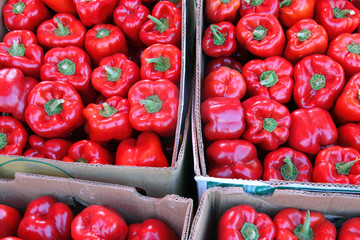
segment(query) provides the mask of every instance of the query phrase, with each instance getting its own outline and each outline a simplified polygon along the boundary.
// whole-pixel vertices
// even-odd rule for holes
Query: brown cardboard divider
[[[191,221],[193,216],[193,203],[192,199],[181,197],[177,195],[168,195],[162,198],[155,198],[139,195],[134,188],[125,186],[83,180],[36,175],[17,173],[14,180],[0,179],[0,203],[14,207],[24,212],[27,206],[32,200],[45,195],[49,195],[60,201],[70,205],[75,202],[79,202],[87,206],[95,204],[102,205],[106,205],[112,207],[124,216],[127,224],[141,222],[149,218],[156,218],[163,221],[172,228],[180,239],[185,240],[187,239]]]

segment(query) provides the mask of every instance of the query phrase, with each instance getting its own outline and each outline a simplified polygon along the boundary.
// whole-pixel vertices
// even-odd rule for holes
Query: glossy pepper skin
[[[208,23],[217,23],[223,21],[235,22],[237,15],[240,5],[241,1],[239,0],[209,0],[205,1],[205,10],[204,15]]]
[[[56,47],[60,47],[75,46],[80,48],[84,48],[84,44],[86,32],[86,29],[82,22],[76,19],[73,15],[66,13],[57,13],[52,19],[45,21],[38,27],[37,32],[37,37],[40,45],[47,49],[50,49]]]
[[[139,240],[137,239],[146,240],[156,239],[159,240],[177,240],[178,238],[173,230],[166,224],[162,221],[157,219],[151,218],[150,218],[141,223],[136,223],[129,225],[129,231],[128,235],[127,240]]]
[[[360,152],[360,124],[358,123],[349,123],[344,125],[343,125],[338,128],[338,142],[340,146],[345,147],[350,147],[355,149]]]
[[[353,76],[346,84],[343,90],[337,99],[334,107],[332,113],[334,120],[338,123],[342,124],[350,122],[356,122],[360,121],[360,73]]]
[[[73,240],[94,239],[110,240],[114,239],[121,240],[125,240],[128,232],[128,227],[123,216],[114,209],[110,207],[106,207],[98,205],[91,205],[83,210],[82,212],[75,217],[71,225],[71,233]]]
[[[14,68],[5,68],[0,70],[0,112],[5,113],[10,113],[15,118],[23,122],[25,121],[24,114],[28,103],[27,98],[30,91],[37,83],[37,80],[31,77],[24,76],[21,70]]]
[[[315,161],[313,175],[313,182],[328,183],[353,184],[360,184],[360,153],[356,150],[352,148],[346,147],[335,146],[331,146],[324,149],[317,154]]]
[[[315,20],[326,29],[330,41],[342,33],[351,33],[359,26],[360,20],[360,11],[356,8],[353,5],[350,1],[342,0],[322,0],[318,1],[316,5]]]
[[[294,79],[295,83],[294,88],[294,93],[293,93],[295,102],[299,108],[304,108],[319,107],[328,110],[334,105],[344,86],[345,80],[344,70],[340,64],[326,55],[314,54],[304,58],[295,66],[294,75]]]
[[[44,53],[42,48],[38,44],[36,37],[31,31],[25,30],[13,30],[5,35],[3,42],[0,42],[0,68],[19,68],[24,74],[35,78],[39,78],[40,70],[41,66],[43,62]]]
[[[44,59],[44,64],[41,68],[40,75],[42,81],[64,81],[70,83],[79,94],[85,104],[92,102],[96,96],[96,92],[91,84],[91,61],[87,53],[83,50],[75,46],[69,46],[64,48],[60,47],[53,48],[46,53]]]
[[[108,24],[97,24],[87,32],[85,38],[85,48],[87,52],[91,58],[95,66],[97,66],[102,58],[113,55],[115,53],[122,53],[128,56],[128,49],[125,37],[123,33],[120,28],[114,25]]]
[[[348,220],[341,226],[341,227],[340,231],[338,235],[338,240],[355,240],[360,238],[360,228],[359,230],[360,222],[360,218],[352,218]]]
[[[98,91],[104,96],[108,98],[114,96],[127,97],[128,92],[131,86],[140,79],[140,72],[139,68],[136,63],[128,59],[126,55],[119,53],[102,59],[98,68],[94,69],[91,75],[91,81],[94,88]]]
[[[31,147],[24,152],[23,156],[44,158],[58,160],[62,160],[67,154],[68,150],[73,143],[72,141],[59,138],[48,139],[48,140],[36,135],[30,135],[28,141]]]
[[[141,56],[141,64],[140,75],[141,79],[147,79],[151,80],[166,79],[176,84],[178,84],[180,80],[181,70],[181,51],[176,46],[169,44],[155,44],[146,48],[143,52]]]
[[[145,167],[169,167],[167,160],[163,152],[161,142],[159,137],[155,133],[151,132],[142,132],[137,139],[131,138],[126,139],[120,143],[117,149],[116,158],[116,165],[140,166]]]
[[[86,120],[85,123],[85,131],[89,136],[90,140],[99,142],[113,140],[111,139],[119,140],[123,140],[127,138],[131,137],[133,130],[130,124],[129,119],[130,104],[128,100],[119,96],[115,96],[107,99],[103,104],[97,104],[91,103],[83,110],[83,114]]]
[[[25,147],[27,140],[28,135],[26,130],[22,124],[22,123],[17,120],[14,118],[7,116],[1,116],[0,119],[0,154],[11,155],[22,155],[23,148]]]
[[[181,38],[182,11],[178,8],[170,1],[163,1],[157,3],[153,8],[151,16],[148,16],[149,20],[143,24],[140,30],[139,35],[140,39],[145,45],[149,46],[157,43],[164,44],[172,44],[179,47],[180,46]]]
[[[292,124],[290,130],[290,135],[288,140],[288,144],[294,149],[301,152],[311,154],[316,154],[321,151],[321,149],[327,146],[331,145],[335,143],[338,135],[337,130],[335,124],[330,115],[328,111],[322,109],[317,107],[315,107],[308,109],[297,109],[291,113]]]
[[[228,67],[232,69],[236,70],[241,73],[242,65],[240,62],[230,57],[219,57],[211,60],[207,65],[205,71],[205,76],[206,76],[211,72],[214,70],[218,69],[218,68],[223,66]]]
[[[286,47],[284,51],[284,57],[290,62],[294,64],[298,62],[304,57],[313,54],[325,54],[328,46],[328,36],[326,31],[324,27],[316,23],[316,21],[312,19],[302,19],[297,22],[289,28],[286,32],[287,43]]]
[[[11,236],[16,236],[17,232],[18,226],[22,218],[20,211],[12,207],[6,205],[0,204],[0,238],[3,238]]]
[[[113,14],[115,24],[120,28],[129,40],[128,43],[133,46],[138,47],[142,46],[143,44],[140,39],[139,34],[142,25],[148,20],[147,16],[151,14],[148,8],[142,4],[141,5],[141,0],[120,0],[118,5]]]
[[[276,101],[282,104],[285,104],[289,102],[292,96],[293,86],[294,86],[293,75],[294,70],[292,64],[285,59],[281,57],[276,56],[274,57],[270,57],[263,60],[258,59],[252,60],[245,64],[242,70],[242,75],[246,83],[247,95],[250,97],[259,95],[267,97]]]
[[[69,149],[68,151],[68,155],[63,158],[62,161],[67,162],[85,163],[94,164],[112,164],[114,163],[114,159],[111,153],[106,149],[97,143],[93,141],[87,140],[80,140],[72,145]]]
[[[336,240],[336,229],[334,225],[329,221],[319,212],[302,211],[292,208],[287,208],[282,210],[275,216],[273,220],[276,227],[276,239],[283,240],[294,239],[319,239]]]
[[[265,157],[264,162],[264,167],[263,180],[267,181],[272,180],[286,180],[291,181],[312,182],[312,175],[313,167],[309,159],[305,154],[287,147],[283,147],[271,152]]]
[[[291,124],[291,119],[289,111],[287,107],[275,101],[263,96],[256,96],[248,99],[242,103],[244,108],[246,128],[242,136],[242,138],[260,146],[263,149],[267,151],[272,151],[278,148],[282,144],[286,142],[289,136],[289,131]]]
[[[74,130],[82,125],[84,121],[82,114],[83,106],[80,96],[73,87],[69,83],[62,81],[44,81],[39,83],[30,91],[28,99],[28,105],[25,112],[25,119],[31,129],[39,136],[48,138],[65,137]]]
[[[217,228],[217,240],[226,240],[230,239],[237,240],[242,240],[261,239],[271,240],[275,239],[276,231],[275,226],[273,222],[269,216],[263,213],[259,213],[252,207],[248,205],[239,205],[231,208],[224,213],[221,217],[218,223]]]
[[[130,89],[128,94],[128,98],[130,102],[130,112],[129,116],[130,122],[133,128],[138,131],[153,131],[162,136],[166,137],[173,136],[176,130],[179,99],[179,91],[175,84],[165,79],[161,79],[156,81],[146,80],[142,80],[134,84]]]
[[[116,0],[105,0],[91,1],[73,0],[74,4],[75,2],[76,9],[81,21],[85,26],[90,27],[97,24],[106,23],[111,21],[113,12],[119,2]]]
[[[316,0],[280,0],[280,5],[279,20],[281,24],[289,28],[294,25],[294,24],[300,20],[305,19],[312,19],[314,15],[315,7]]]
[[[241,0],[240,11],[240,16],[242,17],[248,14],[253,13],[266,13],[271,14],[278,18],[279,14],[279,0]]]
[[[44,240],[48,239],[61,240],[71,240],[71,223],[74,217],[72,210],[65,204],[57,201],[57,200],[50,196],[44,196],[34,200],[28,205],[24,216],[19,225],[18,232],[18,237],[20,238],[32,240],[33,239]]]
[[[40,0],[56,12],[61,13],[69,13],[74,15],[75,17],[77,14],[77,13],[75,5],[73,1],[74,0]]]
[[[284,32],[279,22],[275,16],[271,14],[259,13],[251,13],[241,18],[236,27],[236,33],[237,39],[241,47],[245,48],[253,54],[260,57],[280,56],[283,52],[285,44],[285,37]]]
[[[201,118],[205,125],[203,131],[205,136],[208,141],[214,141],[224,139],[237,139],[241,136],[245,129],[244,113],[244,109],[241,104],[239,99],[235,98],[224,98],[216,97],[207,99],[204,103],[202,103],[200,108],[201,114]]]
[[[206,156],[208,164],[208,174],[212,177],[227,178],[248,179],[253,180],[260,179],[262,175],[263,168],[260,162],[257,157],[257,152],[255,146],[251,143],[244,140],[236,139],[234,140],[219,140],[214,142],[207,148],[206,152]]]
[[[360,33],[351,34],[349,33],[343,33],[334,39],[330,44],[328,48],[327,55],[333,59],[341,64],[344,69],[346,75],[348,79],[360,71]]]
[[[209,98],[215,97],[236,98],[240,100],[243,98],[246,92],[246,84],[241,73],[240,74],[237,70],[233,70],[227,67],[221,67],[211,72],[204,80],[202,90],[202,99],[205,100]]]
[[[15,30],[29,30],[34,32],[39,25],[44,21],[52,17],[44,4],[41,0],[9,0],[4,6],[2,10],[5,25],[10,31]]]
[[[202,49],[205,54],[211,57],[229,56],[235,52],[237,48],[237,46],[235,26],[230,22],[223,21],[215,24],[211,24],[205,31],[204,36],[202,40]]]

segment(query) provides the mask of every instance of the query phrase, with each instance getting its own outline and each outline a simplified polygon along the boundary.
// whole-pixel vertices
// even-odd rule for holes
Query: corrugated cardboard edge
[[[187,240],[193,213],[193,200],[189,198],[184,198],[177,195],[168,195],[162,198],[154,198],[141,195],[132,187],[75,179],[62,178],[28,174],[17,173],[14,180],[4,180],[0,179],[0,202],[24,210],[30,201],[44,195],[50,195],[63,202],[69,204],[76,202],[80,203],[86,206],[94,204],[105,205],[111,206],[120,212],[125,218],[128,224],[143,221],[150,217],[155,217],[167,223],[177,234],[183,240]]]
[[[231,207],[242,204],[248,204],[255,208],[257,211],[265,213],[272,217],[282,209],[287,208],[295,208],[303,210],[317,211],[326,214],[345,217],[353,217],[360,216],[360,195],[332,193],[318,193],[290,190],[277,190],[271,195],[263,196],[247,194],[242,188],[236,187],[222,188],[218,187],[214,187],[205,192],[201,199],[196,213],[194,218],[189,237],[190,240],[203,240],[216,239],[216,224],[223,213]]]

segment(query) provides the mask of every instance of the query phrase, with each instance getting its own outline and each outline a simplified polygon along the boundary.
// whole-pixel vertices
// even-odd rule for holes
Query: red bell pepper
[[[27,98],[30,91],[37,83],[37,82],[34,78],[25,76],[22,71],[16,68],[5,68],[0,70],[0,112],[5,113],[11,113],[12,116],[17,119],[24,122],[25,121],[24,114],[28,103]]]
[[[76,16],[77,14],[76,8],[74,3],[73,0],[40,0],[43,2],[49,7],[53,10],[58,13],[68,13],[72,14]]]
[[[252,207],[248,205],[238,205],[227,210],[221,217],[218,223],[217,228],[217,240],[241,239],[246,240],[261,239],[271,240],[275,239],[276,233],[275,225],[269,216],[263,213],[259,213]]]
[[[181,51],[176,46],[169,44],[154,44],[144,50],[141,56],[141,64],[140,75],[141,79],[157,80],[158,79],[166,79],[171,81],[176,84],[178,84],[180,79],[181,71]]]
[[[45,21],[38,27],[37,32],[37,37],[39,42],[44,48],[48,49],[56,47],[76,46],[84,49],[84,44],[86,32],[85,26],[71,14],[64,13],[60,13],[55,15],[52,19]]]
[[[182,0],[159,0],[162,1],[170,1],[175,4],[177,8],[182,9]]]
[[[82,114],[83,106],[80,96],[76,91],[69,83],[62,81],[45,81],[37,84],[30,92],[28,98],[28,105],[25,112],[25,119],[29,126],[37,135],[48,138],[65,137],[74,130],[82,125],[84,121]]]
[[[219,57],[211,60],[207,65],[205,71],[205,76],[206,76],[211,72],[223,66],[236,70],[241,73],[242,65],[240,62],[230,57]]]
[[[264,160],[264,167],[263,180],[267,181],[272,180],[286,180],[291,181],[312,182],[312,177],[313,167],[308,157],[304,154],[287,147],[284,147],[271,152],[267,155]]]
[[[208,23],[212,24],[213,23],[218,23],[224,21],[234,22],[236,19],[240,6],[241,1],[239,0],[207,0],[209,1],[205,1],[205,8],[204,15]]]
[[[40,75],[42,81],[64,81],[70,83],[79,94],[83,100],[84,104],[88,104],[94,100],[96,96],[96,92],[91,84],[91,61],[89,57],[85,51],[80,48],[73,46],[69,46],[64,48],[58,47],[52,49],[48,51],[45,55],[44,60],[44,64],[41,68]]]
[[[313,54],[325,54],[328,44],[328,38],[327,33],[324,27],[318,24],[312,19],[304,19],[297,22],[291,27],[286,31],[287,44],[284,53],[284,57],[289,61],[294,64],[295,64],[299,61],[304,57]]]
[[[0,240],[23,240],[23,239],[15,237],[4,237],[6,238],[1,238]]]
[[[83,110],[83,114],[86,120],[85,125],[85,131],[89,136],[90,140],[99,142],[113,140],[111,139],[119,140],[123,140],[127,138],[131,137],[133,130],[130,124],[129,120],[129,116],[130,104],[128,100],[118,96],[113,97],[109,98],[104,103],[100,104],[95,104],[91,103]]]
[[[217,97],[213,98],[210,98],[201,104],[200,112],[201,110],[201,118],[205,125],[203,131],[205,136],[208,141],[212,141],[224,139],[236,139],[240,138],[245,129],[244,113],[244,109],[241,104],[239,99],[235,98],[224,98]]]
[[[72,145],[69,149],[68,151],[68,155],[63,158],[62,161],[67,162],[85,163],[94,164],[112,164],[114,163],[114,159],[111,153],[106,149],[97,143],[93,141],[87,140],[80,140]]]
[[[18,227],[22,217],[20,211],[12,207],[6,205],[0,204],[0,238],[4,238],[10,236],[16,236]]]
[[[233,140],[219,140],[214,142],[207,148],[206,153],[207,162],[209,163],[208,168],[208,175],[212,177],[225,178],[231,178],[244,179],[257,180],[261,178],[263,170],[261,163],[257,157],[257,152],[255,146],[251,143],[244,140],[237,139]]]
[[[154,7],[152,11],[152,15],[147,16],[150,20],[144,23],[140,29],[139,35],[140,39],[145,45],[149,46],[157,43],[166,44],[172,44],[180,47],[181,36],[182,11],[175,6],[172,2],[168,1],[164,1],[162,2],[158,2]]]
[[[244,132],[242,138],[259,146],[266,151],[272,151],[278,148],[282,144],[286,142],[289,136],[289,131],[291,124],[291,119],[289,111],[287,107],[275,101],[263,96],[255,96],[248,99],[242,103],[245,114],[245,121],[246,127]]]
[[[142,80],[134,84],[130,89],[128,94],[128,98],[130,102],[130,112],[129,116],[130,122],[133,128],[138,131],[153,131],[162,136],[166,137],[173,136],[175,132],[177,123],[177,117],[179,102],[179,91],[175,84],[165,79],[161,79],[156,81],[146,80]]]
[[[310,239],[317,239],[336,240],[336,229],[334,225],[329,221],[319,212],[302,211],[292,208],[287,208],[282,210],[275,216],[273,220],[276,227],[276,239],[278,240],[301,239],[299,240]]]
[[[315,20],[326,29],[330,41],[342,33],[351,33],[359,26],[360,20],[360,11],[356,8],[353,5],[350,1],[342,0],[322,0],[317,2],[316,7]]]
[[[1,116],[0,119],[0,154],[11,155],[22,155],[23,148],[25,147],[27,140],[28,135],[25,128],[24,127],[21,122],[20,122],[14,118],[7,116]]]
[[[305,19],[312,19],[314,15],[315,5],[316,0],[280,0],[280,5],[279,20],[281,24],[289,28],[295,24],[300,20]]]
[[[3,7],[2,12],[5,25],[9,30],[18,30],[22,29],[25,30],[36,31],[37,27],[44,21],[51,18],[51,14],[41,0],[9,0]]]
[[[295,102],[299,108],[304,108],[319,107],[328,110],[334,105],[344,86],[345,82],[344,70],[340,64],[326,55],[314,54],[304,58],[295,66],[294,75],[294,93],[293,93]]]
[[[118,1],[116,0],[98,0],[94,1],[90,0],[82,1],[84,0],[73,0],[74,4],[75,2],[76,9],[81,21],[85,26],[90,27],[94,25],[103,23],[107,23],[112,21],[112,14],[118,3]]]
[[[119,240],[125,240],[128,232],[128,227],[123,216],[114,209],[110,207],[106,207],[98,205],[91,205],[83,210],[82,212],[75,217],[71,225],[71,233],[73,240],[95,239],[110,240],[116,239]]]
[[[148,20],[147,16],[150,15],[149,9],[145,6],[141,4],[141,0],[120,0],[119,4],[115,10],[113,14],[115,24],[120,27],[123,32],[129,40],[128,43],[129,44],[136,47],[142,46],[143,44],[140,39],[139,34],[141,28],[144,23]]]
[[[290,135],[288,140],[288,144],[293,148],[304,153],[312,154],[316,154],[323,148],[330,145],[334,144],[338,136],[336,127],[328,111],[322,109],[317,107],[315,107],[308,109],[297,109],[291,113],[292,124],[290,130]]]
[[[236,27],[236,33],[237,39],[241,47],[245,48],[253,54],[260,57],[281,56],[283,52],[285,44],[285,37],[284,32],[279,22],[275,16],[271,14],[259,13],[253,13],[245,16],[241,18]]]
[[[38,44],[36,37],[31,31],[25,30],[15,30],[6,34],[2,42],[0,42],[0,68],[18,68],[26,75],[34,77],[39,79],[40,70],[43,60],[44,54],[42,48]]]
[[[24,152],[23,156],[36,157],[51,159],[57,160],[61,160],[67,155],[68,151],[68,150],[73,143],[72,141],[59,138],[57,138],[46,140],[43,138],[39,136],[35,135],[31,135],[29,138],[29,143],[31,147],[32,148],[30,148]]]
[[[241,0],[240,11],[240,16],[243,17],[248,14],[253,13],[266,13],[271,14],[278,18],[279,14],[279,0]]]
[[[292,96],[293,87],[294,83],[293,78],[293,68],[292,64],[285,59],[281,57],[276,56],[274,57],[270,57],[263,60],[258,59],[252,60],[245,64],[242,70],[242,75],[246,83],[247,95],[250,97],[259,95],[267,97],[272,99],[282,104],[285,104],[289,102]]]
[[[150,240],[154,239],[159,240],[177,240],[178,238],[173,230],[166,224],[162,221],[157,219],[152,218],[150,219],[146,219],[144,222],[140,223],[136,223],[129,225],[129,230],[127,240]]]
[[[167,160],[163,152],[161,142],[159,137],[155,133],[151,132],[142,132],[137,139],[129,138],[125,140],[120,143],[117,149],[116,158],[116,165],[140,166],[147,167],[169,167]]]
[[[352,218],[348,220],[342,225],[337,239],[340,240],[355,240],[360,238],[360,227],[359,229],[360,223],[360,218]]]
[[[202,90],[202,99],[205,100],[209,98],[215,97],[238,98],[240,101],[242,97],[243,98],[246,92],[246,84],[244,80],[242,75],[236,70],[231,69],[227,67],[221,67],[211,72],[204,80]]]
[[[356,122],[360,121],[360,73],[353,76],[346,84],[342,92],[339,96],[336,101],[335,106],[332,111],[333,119],[338,123],[343,124],[349,122]]]
[[[355,149],[349,147],[331,146],[324,149],[317,154],[315,161],[313,175],[313,182],[328,183],[353,184],[360,184],[360,153]]]
[[[344,69],[346,75],[348,79],[360,71],[360,33],[351,34],[349,33],[343,33],[334,39],[330,44],[328,48],[327,55],[332,58],[336,61],[340,63]]]
[[[115,53],[122,53],[128,56],[128,49],[125,37],[123,33],[120,28],[114,25],[108,24],[99,24],[96,25],[86,33],[85,42],[85,48],[87,52],[93,61],[93,63],[97,66],[102,58],[113,55]]]
[[[223,21],[215,24],[211,24],[205,31],[204,36],[202,40],[202,49],[207,56],[214,57],[229,56],[234,53],[237,47],[235,26],[232,23]]]
[[[119,53],[117,54],[103,58],[100,62],[100,66],[92,71],[91,79],[93,87],[103,95],[108,98],[114,96],[127,97],[128,91],[132,85],[140,79],[140,71],[138,66],[132,61],[127,58],[124,54]]]
[[[338,144],[343,147],[350,147],[355,149],[360,152],[360,123],[349,123],[344,125],[343,125],[338,128]]]
[[[34,200],[28,205],[24,216],[19,225],[18,232],[18,237],[25,239],[33,239],[44,240],[48,239],[59,240],[71,240],[71,223],[74,217],[72,210],[65,204],[58,201],[52,197],[48,196],[44,196]]]

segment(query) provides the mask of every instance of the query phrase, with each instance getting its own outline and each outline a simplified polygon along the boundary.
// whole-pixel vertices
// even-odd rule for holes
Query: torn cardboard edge
[[[50,195],[60,201],[70,205],[76,203],[87,206],[95,204],[102,205],[106,205],[114,208],[122,214],[128,224],[145,221],[148,218],[156,218],[163,221],[167,224],[176,232],[177,236],[183,240],[187,240],[193,214],[193,200],[175,195],[168,195],[162,198],[156,198],[140,195],[134,188],[125,186],[75,179],[62,178],[20,173],[16,173],[15,179],[11,180],[5,179],[0,179],[0,203],[20,209],[23,213],[27,206],[32,200],[45,195]]]
[[[307,210],[321,212],[327,218],[332,221],[349,217],[360,217],[360,195],[332,193],[307,192],[292,190],[275,190],[273,194],[260,196],[246,193],[242,187],[229,187],[227,188],[215,187],[210,189],[206,190],[200,201],[197,211],[194,218],[189,237],[190,240],[207,240],[216,239],[216,233],[217,223],[221,216],[230,208],[238,205],[245,204],[252,206],[259,212],[267,214],[272,218],[281,210],[285,208],[295,208],[301,210]]]

